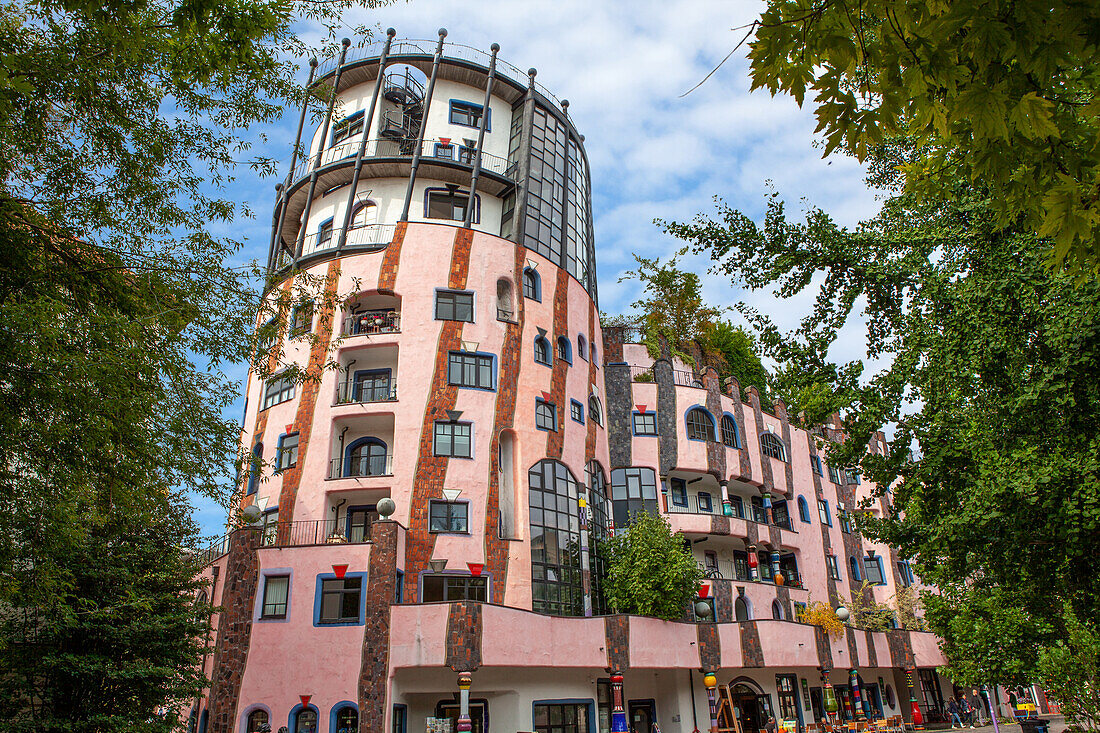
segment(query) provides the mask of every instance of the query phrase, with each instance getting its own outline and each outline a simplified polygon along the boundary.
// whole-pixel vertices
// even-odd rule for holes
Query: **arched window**
[[[736,424],[733,418],[728,415],[723,415],[720,422],[722,441],[727,446],[735,448],[739,448],[738,434]]]
[[[772,601],[772,615],[774,620],[781,620],[785,619],[785,610],[782,603],[777,599]]]
[[[597,363],[597,350],[594,342],[590,344],[590,358],[593,363]]]
[[[585,360],[588,358],[587,345],[586,340],[583,334],[578,334],[577,339],[577,354],[580,359]]]
[[[599,398],[594,395],[589,397],[589,418],[602,426],[602,407]]]
[[[333,715],[334,725],[332,729],[333,733],[358,733],[359,723],[359,717],[357,707],[350,705],[343,705],[335,710]]]
[[[535,338],[534,347],[534,358],[536,362],[549,366],[552,365],[551,351],[549,342],[545,337],[539,336]]]
[[[534,612],[571,616],[584,616],[584,592],[581,577],[581,537],[578,519],[580,488],[571,471],[562,462],[546,459],[536,464],[529,470],[530,537],[533,577],[533,608]]]
[[[507,278],[500,278],[497,282],[497,319],[503,321],[512,321],[515,314],[515,307],[513,303],[512,290],[512,284]]]
[[[255,710],[248,714],[246,729],[246,733],[259,733],[261,725],[269,725],[269,715],[267,711],[263,710]]]
[[[541,301],[541,284],[539,275],[534,269],[528,267],[523,270],[523,297],[538,301]]]
[[[798,496],[797,500],[800,519],[803,523],[810,523],[811,521],[807,500],[802,496]]]
[[[357,204],[353,210],[351,225],[352,230],[361,228],[376,223],[378,208],[373,201],[368,201]],[[354,242],[349,241],[349,244]]]
[[[253,449],[249,469],[249,476],[246,494],[254,494],[257,489],[262,467],[263,446],[262,442],[257,442]]]
[[[766,455],[778,459],[782,461],[786,461],[786,453],[784,444],[778,437],[771,433],[766,432],[762,434],[760,439],[762,452]]]
[[[715,441],[715,427],[713,417],[704,408],[696,407],[689,410],[686,417],[687,423],[687,435],[689,439]]]
[[[744,598],[739,596],[734,603],[734,615],[736,621],[746,621],[751,620],[751,614],[746,601]]]
[[[347,451],[344,476],[380,476],[387,475],[387,445],[377,438],[367,437],[358,439],[349,445]]]
[[[572,364],[571,344],[569,339],[564,336],[559,336],[557,342],[557,358],[564,361],[569,364]]]
[[[556,431],[556,407],[552,404],[544,400],[536,399],[535,418],[536,429],[551,431]]]
[[[312,706],[305,708],[296,705],[296,709],[291,713],[291,729],[290,733],[317,733],[318,729],[318,710]]]
[[[854,556],[850,556],[849,559],[851,578],[856,581],[862,581],[862,576],[859,570],[858,561]]]

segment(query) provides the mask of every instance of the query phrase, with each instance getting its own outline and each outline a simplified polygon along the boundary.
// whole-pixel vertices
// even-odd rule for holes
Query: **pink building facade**
[[[193,706],[192,727],[204,733],[273,731],[405,733],[427,731],[610,733],[628,727],[637,733],[691,733],[711,727],[708,696],[719,684],[732,695],[744,733],[760,730],[769,714],[801,728],[824,715],[826,686],[836,690],[843,716],[910,716],[910,699],[929,712],[951,692],[933,669],[943,662],[934,636],[901,630],[873,633],[850,628],[835,642],[795,618],[808,601],[852,596],[866,577],[883,602],[914,580],[905,558],[852,532],[846,516],[870,487],[821,459],[821,442],[841,437],[836,425],[810,433],[790,423],[783,404],[763,408],[756,393],[670,358],[655,359],[619,329],[600,330],[587,157],[565,103],[492,52],[442,42],[395,40],[351,52],[310,71],[313,84],[336,91],[334,103],[313,134],[301,135],[291,173],[278,190],[271,247],[269,299],[292,292],[292,304],[271,322],[258,359],[302,367],[309,379],[250,372],[242,441],[255,460],[240,486],[240,505],[260,510],[257,525],[235,530],[210,552],[206,571],[215,605],[213,652],[203,661],[212,686]],[[708,577],[708,612],[675,623],[611,614],[602,599],[596,547],[638,510],[660,513],[682,532]]]

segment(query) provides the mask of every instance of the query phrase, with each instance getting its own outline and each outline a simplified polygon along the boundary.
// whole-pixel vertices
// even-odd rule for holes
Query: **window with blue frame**
[[[824,500],[818,500],[819,516],[821,522],[826,525],[832,527],[832,522],[828,502]]]
[[[709,412],[702,408],[697,407],[689,410],[686,416],[687,432],[687,437],[692,440],[715,441],[715,428],[713,419]]]
[[[867,580],[873,584],[878,585],[885,585],[886,582],[882,560],[881,556],[869,555],[864,560],[864,564]]]
[[[536,399],[535,420],[536,428],[540,430],[553,431],[557,430],[556,423],[556,406],[546,400]]]
[[[583,404],[574,399],[570,403],[571,418],[576,422],[584,424],[585,420],[585,413]]]
[[[254,446],[251,457],[248,474],[248,482],[246,492],[249,495],[254,494],[257,490],[259,480],[262,467],[263,444],[259,442]]]
[[[852,529],[851,520],[846,510],[838,510],[838,515],[840,523],[840,527],[843,533],[851,533]]]
[[[800,519],[803,523],[811,523],[810,513],[806,499],[802,496],[799,496],[797,500],[798,508]]]
[[[913,585],[915,581],[915,579],[909,562],[902,560],[897,560],[897,566],[898,576],[901,584],[904,588]]]
[[[276,471],[280,471],[295,467],[298,459],[299,445],[299,433],[294,433],[280,436],[277,450],[276,461]]]
[[[318,232],[317,245],[316,250],[327,249],[330,245],[333,233],[333,220],[331,218],[321,223]]]
[[[454,145],[449,144],[436,143],[434,149],[434,157],[452,160],[454,159]]]
[[[840,484],[840,479],[839,472],[836,468],[832,466],[828,466],[828,472],[830,481],[835,484]]]
[[[862,576],[859,569],[858,561],[854,556],[850,556],[849,559],[850,571],[850,575],[853,581],[862,581]]]
[[[742,497],[731,494],[729,497],[732,511],[734,516],[740,518],[744,518],[745,514],[743,501]]]
[[[450,100],[449,123],[476,128],[480,125],[482,115],[484,110],[483,106],[475,103],[458,100]],[[491,122],[491,110],[486,121],[486,131],[489,131]]]
[[[728,415],[723,415],[720,422],[720,426],[723,443],[728,447],[739,448],[738,434],[736,424],[732,417]]]
[[[290,575],[272,575],[264,577],[264,583],[262,599],[261,619],[286,619],[289,599]]]
[[[577,351],[578,357],[582,360],[587,360],[587,347],[586,340],[582,333],[577,335]]]
[[[359,623],[361,619],[360,613],[362,594],[362,577],[347,575],[343,578],[327,578],[321,580],[319,613],[318,624],[336,624]]]
[[[827,555],[826,560],[829,572],[831,577],[836,580],[840,580],[841,578],[836,556],[834,555]]]
[[[523,270],[523,294],[525,298],[531,299],[537,301],[541,301],[541,284],[539,275],[534,269],[528,267]]]
[[[552,360],[550,343],[544,336],[536,336],[534,343],[534,360],[538,363],[548,366],[552,366]]]
[[[822,464],[819,456],[811,455],[811,464],[813,472],[814,473],[819,476],[823,476]]]
[[[709,513],[713,511],[713,504],[711,495],[707,492],[699,492],[697,496],[698,506],[700,512]]]
[[[678,478],[670,478],[670,497],[673,505],[682,507],[686,507],[688,503],[685,480]]]
[[[260,409],[264,410],[274,405],[293,399],[296,392],[296,386],[292,376],[277,376],[271,378],[265,383],[262,404]]]
[[[342,120],[334,125],[332,133],[332,145],[336,145],[344,140],[348,139],[363,132],[364,126],[364,111],[359,111],[346,117]]]
[[[762,433],[760,440],[762,452],[766,455],[782,461],[786,461],[786,449],[782,441],[778,437],[771,433]]]
[[[359,716],[357,708],[351,705],[344,705],[333,712],[333,720],[335,724],[333,728],[333,733],[358,733],[359,727]]]
[[[557,358],[571,365],[572,364],[571,345],[570,340],[564,336],[559,336],[557,340]]]
[[[637,436],[657,436],[656,412],[633,412],[633,433]]]

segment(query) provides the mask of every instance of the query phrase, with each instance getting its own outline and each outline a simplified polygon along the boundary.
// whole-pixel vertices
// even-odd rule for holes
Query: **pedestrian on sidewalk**
[[[954,696],[950,697],[946,707],[948,713],[951,719],[952,729],[961,728],[963,727],[962,721],[960,717],[960,711],[959,706]]]
[[[979,690],[975,688],[972,691],[971,705],[974,711],[975,718],[973,722],[980,726],[986,725],[987,713],[984,700]]]
[[[960,716],[964,727],[968,724],[970,728],[974,728],[973,713],[972,707],[964,694],[960,694],[958,699]]]

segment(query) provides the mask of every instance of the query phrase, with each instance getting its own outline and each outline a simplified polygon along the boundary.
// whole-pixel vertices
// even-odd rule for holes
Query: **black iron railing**
[[[343,321],[341,335],[345,336],[364,335],[400,332],[400,313],[393,309],[379,309],[350,314]]]

